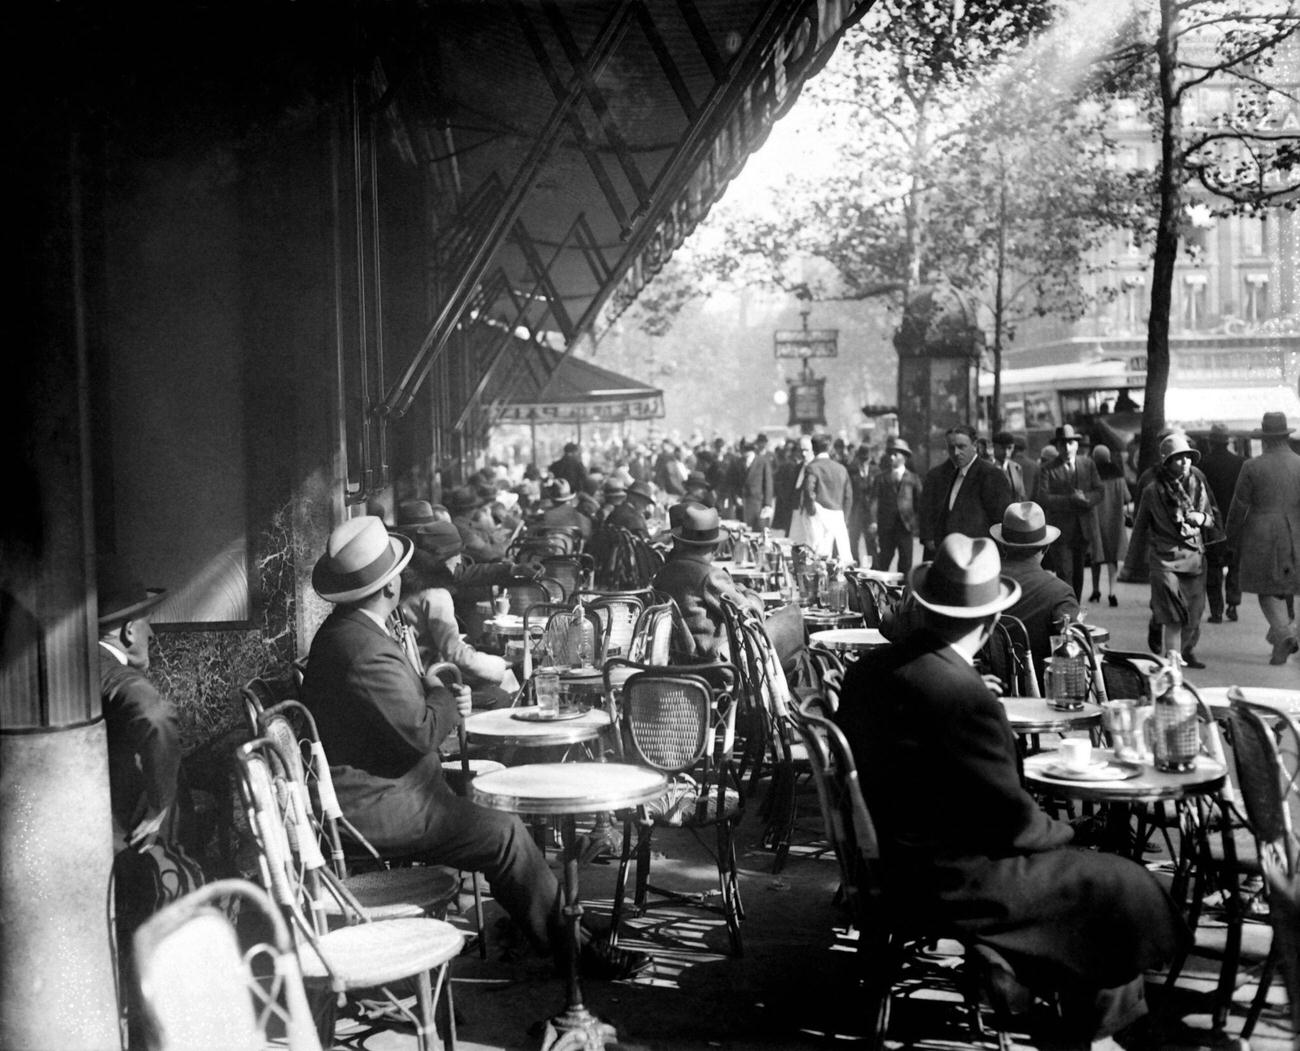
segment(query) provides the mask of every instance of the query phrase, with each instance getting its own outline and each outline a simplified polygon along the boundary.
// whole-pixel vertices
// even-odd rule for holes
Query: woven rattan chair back
[[[173,902],[148,919],[134,934],[135,958],[147,1047],[152,1051],[259,1051],[269,1045],[268,1023],[278,1019],[289,1051],[320,1051],[320,1044],[308,1005],[292,941],[276,906],[261,888],[242,879],[217,880]],[[257,912],[270,938],[242,950],[234,928],[222,908],[237,900],[242,916]]]
[[[524,616],[529,608],[535,605],[551,601],[551,591],[544,585],[537,581],[513,580],[504,588],[509,604],[508,613],[517,616]]]
[[[635,674],[624,684],[621,709],[625,746],[633,759],[671,776],[691,770],[709,755],[711,732],[714,725],[712,692],[705,681],[696,676],[670,674],[664,668],[653,671]]]
[[[545,578],[556,582],[563,590],[563,600],[570,601],[577,592],[590,586],[592,562],[590,556],[575,553],[566,555],[550,555],[540,559],[540,564],[543,568]]]
[[[639,616],[629,648],[628,660],[649,665],[667,665],[671,657],[671,647],[675,626],[676,608],[672,602],[660,602],[646,606]]]
[[[1023,697],[1041,697],[1041,690],[1031,653],[1028,635],[1023,623],[1017,618],[1003,614],[994,626],[980,656],[990,672],[1000,679],[1008,696]]]
[[[595,617],[600,627],[599,646],[600,660],[626,655],[630,652],[637,622],[644,607],[644,599],[633,595],[595,595],[588,592],[579,594],[589,612]]]

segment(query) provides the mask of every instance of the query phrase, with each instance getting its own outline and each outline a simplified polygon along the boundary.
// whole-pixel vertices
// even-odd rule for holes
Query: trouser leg
[[[1217,620],[1223,616],[1225,606],[1224,599],[1224,565],[1219,554],[1207,552],[1207,563],[1208,569],[1206,583],[1206,600],[1211,617]],[[1218,547],[1223,545],[1214,545]]]
[[[430,830],[434,843],[430,854],[436,862],[484,873],[496,898],[539,950],[550,951],[557,916],[559,885],[543,855],[518,817],[483,807],[457,797],[451,797],[439,804],[439,812]]]
[[[910,532],[900,531],[895,534],[894,542],[897,548],[899,557],[898,570],[906,576],[911,571],[914,555],[914,538]]]

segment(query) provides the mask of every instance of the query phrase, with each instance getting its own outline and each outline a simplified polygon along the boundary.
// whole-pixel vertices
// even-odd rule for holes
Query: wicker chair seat
[[[741,812],[741,797],[738,790],[726,789],[722,815],[718,813],[716,789],[701,795],[699,786],[685,781],[671,784],[663,795],[643,805],[646,816],[657,824],[673,827],[703,827],[714,823],[720,819],[737,819]]]
[[[451,924],[435,919],[388,919],[381,923],[365,923],[333,930],[320,938],[320,956],[307,941],[299,945],[299,952],[304,978],[324,978],[331,976],[348,988],[383,986],[438,967],[457,956],[463,947],[464,936]]]
[[[356,898],[371,919],[417,918],[441,913],[458,894],[460,886],[459,874],[453,869],[441,866],[423,866],[412,868],[399,868],[360,873],[344,878],[343,884]],[[346,912],[333,897],[325,895],[322,904],[327,915],[342,916]]]

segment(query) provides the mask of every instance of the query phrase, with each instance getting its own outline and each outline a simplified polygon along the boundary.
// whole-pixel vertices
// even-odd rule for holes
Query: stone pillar
[[[22,266],[13,278],[15,311],[5,381],[0,387],[0,437],[12,468],[0,529],[0,932],[0,1047],[103,1050],[120,1046],[109,930],[109,882],[112,842],[105,734],[96,679],[96,628],[88,425],[79,142],[54,105],[37,115],[20,105],[15,153],[22,157],[13,220]]]

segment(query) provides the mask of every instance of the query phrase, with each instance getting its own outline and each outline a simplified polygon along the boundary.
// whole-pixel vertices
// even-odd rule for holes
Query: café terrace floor
[[[653,966],[631,981],[584,983],[586,1005],[617,1029],[620,1047],[664,1051],[793,1049],[861,1044],[867,1039],[864,1003],[849,977],[851,944],[845,937],[846,915],[832,902],[839,874],[833,855],[824,850],[815,796],[808,785],[800,805],[802,831],[782,872],[772,874],[772,855],[760,845],[757,806],[750,806],[737,840],[743,893],[745,955],[728,956],[725,926],[718,914],[677,906],[629,921],[621,944],[653,954]],[[540,1048],[540,1023],[563,1006],[563,985],[546,962],[502,960],[502,940],[491,934],[488,960],[469,952],[452,963],[459,1046],[466,1051]],[[1235,1047],[1271,936],[1265,916],[1245,923],[1242,963],[1226,1032],[1217,1036],[1210,1030],[1210,996],[1217,980],[1223,932],[1220,914],[1211,907],[1197,932],[1197,948],[1172,991],[1164,988],[1162,974],[1149,975],[1148,1000],[1164,1021],[1159,1048]],[[1300,688],[1300,658],[1282,667],[1268,666],[1262,618],[1252,596],[1247,596],[1240,623],[1206,626],[1198,653],[1209,666],[1191,679],[1201,685],[1247,684]],[[955,994],[940,982],[897,1003],[886,1046],[937,1049],[997,1047],[994,1035],[976,1041]],[[656,832],[653,882],[702,891],[716,886],[711,834],[697,842],[687,831]],[[1089,618],[1110,627],[1116,648],[1143,649],[1146,623],[1146,588],[1120,584],[1118,609],[1098,607]],[[335,1046],[367,1051],[407,1051],[417,1046],[412,1032],[341,1019],[335,1031]],[[1291,1035],[1280,975],[1249,1045],[1256,1051],[1290,1051]],[[608,915],[617,864],[602,861],[582,866],[580,880],[584,902],[595,915]],[[935,975],[951,975],[957,946],[941,943]],[[1048,1048],[1026,1033],[1012,1032],[1017,1048]],[[451,920],[471,932],[472,910]],[[489,928],[504,914],[488,901]]]

